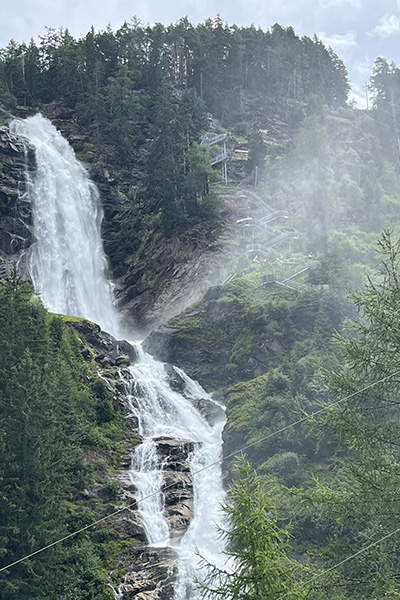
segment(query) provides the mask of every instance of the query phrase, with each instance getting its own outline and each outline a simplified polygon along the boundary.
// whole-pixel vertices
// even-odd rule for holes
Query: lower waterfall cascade
[[[139,511],[150,545],[157,547],[170,545],[179,555],[179,566],[175,592],[175,600],[185,600],[191,598],[190,592],[192,588],[194,571],[199,576],[199,555],[214,563],[220,561],[223,545],[217,534],[216,524],[222,525],[220,506],[224,496],[219,461],[221,457],[222,433],[225,419],[221,418],[211,426],[192,404],[191,400],[208,399],[210,403],[214,402],[198,383],[189,378],[182,370],[176,369],[184,383],[183,393],[171,390],[163,364],[155,360],[136,345],[139,355],[139,362],[130,368],[132,379],[128,386],[138,414],[140,431],[143,441],[137,448],[132,458],[130,475],[138,491]],[[182,538],[176,543],[171,535],[164,514],[163,497],[160,490],[163,483],[162,466],[157,455],[155,439],[172,438],[184,444],[193,444],[193,449],[188,458],[194,489],[194,517]]]
[[[142,441],[136,448],[131,459],[130,476],[135,487],[139,514],[145,530],[149,547],[171,547],[178,556],[178,567],[173,600],[193,600],[197,597],[194,576],[201,578],[200,557],[220,566],[224,565],[223,544],[216,527],[223,525],[223,514],[219,507],[224,498],[220,463],[222,448],[222,432],[225,421],[224,411],[200,386],[177,367],[173,367],[182,382],[182,389],[178,391],[170,387],[167,371],[163,365],[144,352],[140,344],[135,343],[139,361],[129,368],[130,376],[125,382],[127,399],[139,421],[139,431]],[[36,161],[36,174],[30,178],[27,171],[27,196],[31,203],[36,241],[29,250],[28,267],[32,281],[46,308],[53,312],[83,317],[99,324],[101,328],[118,337],[121,330],[121,322],[114,302],[112,284],[106,278],[107,262],[103,249],[100,231],[102,216],[98,191],[77,159],[68,143],[50,122],[39,114],[24,120],[14,120],[9,127],[25,144],[34,146]],[[165,512],[165,498],[161,490],[165,476],[164,465],[157,451],[157,441],[171,439],[188,449],[187,460],[193,482],[193,497],[194,515],[185,531],[178,536],[172,532]],[[204,400],[219,407],[220,416],[209,423],[196,406],[196,400]],[[116,599],[124,599],[123,583],[114,591]]]

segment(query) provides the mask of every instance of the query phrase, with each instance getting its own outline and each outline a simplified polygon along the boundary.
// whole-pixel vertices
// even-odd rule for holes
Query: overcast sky
[[[67,26],[75,37],[82,37],[93,24],[96,29],[104,29],[109,22],[116,29],[126,20],[130,20],[135,15],[145,23],[161,22],[168,25],[187,15],[192,23],[198,23],[207,18],[214,18],[218,12],[222,19],[230,24],[245,25],[253,24],[267,30],[276,22],[283,26],[293,26],[297,34],[311,36],[315,33],[341,57],[347,66],[353,87],[352,96],[360,105],[365,104],[365,85],[372,71],[374,61],[377,56],[384,56],[390,61],[400,64],[400,0],[196,0],[0,0],[0,47],[5,46],[12,37],[16,42],[29,41],[32,36],[38,42],[38,36],[44,33],[46,26],[57,28]]]

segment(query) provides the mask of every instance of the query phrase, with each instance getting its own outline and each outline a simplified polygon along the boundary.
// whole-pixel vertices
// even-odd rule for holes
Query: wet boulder
[[[172,438],[164,437],[155,438],[157,449],[164,471],[164,481],[163,490],[165,502],[165,515],[169,525],[170,529],[171,538],[175,541],[181,538],[187,530],[194,515],[193,477],[190,470],[189,457],[196,447],[196,443],[189,441],[176,440]]]
[[[164,487],[165,509],[165,515],[169,525],[171,538],[174,542],[180,539],[186,532],[194,515],[193,477],[190,471],[182,472],[164,471]]]
[[[86,346],[85,342],[96,352],[95,361],[103,368],[112,367],[116,366],[121,367],[128,366],[136,362],[138,358],[137,352],[134,347],[125,340],[118,340],[108,333],[103,331],[97,324],[82,318],[73,318],[67,323],[75,328],[81,338],[83,338],[82,343]]]
[[[225,411],[223,407],[216,402],[208,398],[198,398],[194,399],[190,399],[191,403],[206,420],[211,426],[225,419]]]
[[[132,561],[128,567],[128,571],[123,583],[119,587],[119,592],[121,600],[172,600],[174,597],[174,589],[178,568],[178,555],[172,548],[157,548],[140,546],[131,550]]]

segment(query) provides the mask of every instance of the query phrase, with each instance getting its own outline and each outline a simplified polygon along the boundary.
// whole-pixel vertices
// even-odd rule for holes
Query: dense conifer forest
[[[2,345],[0,379],[1,426],[0,463],[1,509],[0,528],[1,568],[89,523],[112,502],[114,491],[109,475],[123,450],[124,428],[113,405],[112,396],[97,374],[95,364],[82,358],[78,336],[65,317],[48,314],[28,283],[21,281],[15,272],[0,288],[0,314]],[[51,552],[34,558],[1,573],[0,597],[5,600],[25,598],[110,598],[105,587],[108,579],[106,564],[126,542],[99,528],[93,537],[83,537]],[[90,506],[83,490],[95,480],[101,483],[104,491],[103,499]]]
[[[332,107],[344,106],[349,88],[346,70],[341,60],[316,39],[299,38],[292,29],[275,25],[268,33],[254,27],[246,28],[228,27],[219,18],[194,27],[185,17],[175,25],[146,27],[136,22],[125,24],[115,33],[109,28],[101,32],[89,31],[83,39],[75,40],[67,30],[59,31],[48,29],[39,46],[34,43],[17,45],[13,40],[3,49],[0,64],[0,101],[11,110],[18,104],[34,111],[44,104],[59,100],[89,138],[81,158],[92,161],[100,145],[111,146],[114,161],[122,168],[129,168],[133,161],[143,165],[142,181],[133,203],[134,216],[116,234],[121,254],[136,250],[140,240],[134,235],[137,228],[157,226],[167,235],[191,231],[206,244],[212,242],[220,231],[218,203],[209,186],[210,168],[206,150],[198,146],[200,133],[205,130],[207,110],[226,127],[249,136],[252,168],[264,159],[264,150],[258,129],[271,129],[276,132],[280,144],[284,147],[305,115],[312,113],[315,103],[321,101]]]
[[[169,240],[207,252],[231,235],[239,216],[232,187],[244,179],[272,206],[288,213],[297,239],[286,249],[273,249],[265,260],[253,261],[242,252],[232,253],[232,279],[209,290],[203,298],[150,335],[147,345],[151,353],[186,370],[228,407],[224,436],[225,478],[231,489],[224,507],[232,527],[226,534],[229,551],[238,561],[237,577],[230,577],[210,566],[210,576],[203,589],[204,597],[249,600],[300,598],[339,600],[399,599],[398,479],[399,475],[399,271],[400,69],[378,57],[369,84],[374,107],[361,111],[348,104],[349,82],[342,60],[316,38],[298,37],[292,28],[274,24],[270,30],[225,25],[219,18],[194,26],[185,17],[175,24],[146,26],[135,20],[117,30],[89,31],[84,38],[74,39],[67,30],[48,29],[38,45],[9,43],[0,53],[0,121],[46,110],[75,147],[78,158],[95,170],[97,163],[108,166],[110,187],[117,181],[124,183],[125,205],[106,208],[104,238],[113,273],[118,275],[132,255],[138,257],[145,271],[148,248]],[[30,287],[15,272],[0,285],[0,568],[112,511],[121,500],[113,473],[129,442],[133,445],[109,388],[98,375],[93,355],[82,355],[82,339],[66,317],[48,313]],[[104,525],[0,573],[1,600],[55,599],[68,600],[112,598],[109,572],[117,583],[124,574],[126,555],[137,542]],[[210,150],[200,136],[209,131],[229,134],[247,158],[224,188],[212,166]],[[261,276],[285,277],[290,267],[306,264],[297,289],[262,285]],[[10,207],[0,186],[0,216],[10,215]],[[247,459],[235,464],[231,455],[248,446]],[[102,493],[91,502],[86,491],[96,482]],[[157,295],[163,287],[163,280],[151,289]]]

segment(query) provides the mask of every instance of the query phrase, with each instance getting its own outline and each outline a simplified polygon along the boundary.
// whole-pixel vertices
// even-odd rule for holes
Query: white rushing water
[[[76,159],[73,149],[51,123],[40,114],[25,120],[14,120],[10,126],[11,131],[28,139],[35,149],[37,168],[33,179],[28,176],[27,192],[32,205],[35,237],[37,241],[31,247],[28,259],[28,267],[35,289],[39,293],[46,307],[53,312],[84,317],[99,324],[106,331],[117,335],[119,326],[110,282],[105,277],[107,262],[103,249],[100,230],[103,215],[97,188],[90,180],[84,168]]]
[[[222,526],[222,514],[219,508],[224,497],[220,465],[222,442],[222,431],[225,421],[224,417],[211,427],[189,400],[204,399],[216,404],[200,385],[191,379],[179,368],[174,368],[185,383],[183,394],[171,389],[168,382],[168,376],[163,365],[144,352],[140,345],[136,345],[139,356],[139,362],[131,367],[132,379],[128,384],[134,412],[135,406],[140,419],[140,433],[143,437],[143,443],[137,447],[132,460],[131,477],[138,490],[138,498],[143,499],[138,506],[150,545],[157,546],[171,545],[179,555],[179,569],[175,592],[175,600],[188,600],[196,597],[193,585],[193,576],[200,577],[200,555],[214,564],[221,564],[223,543],[219,537],[216,526]],[[189,459],[194,488],[194,517],[186,533],[178,545],[170,540],[168,524],[164,515],[164,500],[161,490],[163,478],[154,438],[167,437],[184,442],[195,442],[195,448]]]
[[[127,395],[133,410],[139,418],[139,431],[143,441],[133,453],[130,474],[137,491],[138,508],[150,546],[171,546],[177,551],[179,558],[178,576],[175,589],[175,600],[194,600],[197,594],[193,586],[193,576],[201,577],[199,555],[214,563],[220,563],[223,547],[216,528],[216,523],[221,524],[220,504],[224,497],[219,462],[221,457],[223,418],[212,427],[192,404],[197,398],[214,402],[197,382],[190,379],[182,370],[175,368],[184,383],[183,393],[172,390],[163,364],[153,359],[136,344],[140,360],[130,368],[131,376],[126,382]],[[107,263],[103,250],[100,231],[102,215],[98,192],[67,142],[49,121],[39,114],[24,121],[13,121],[10,129],[35,147],[37,168],[35,176],[31,178],[27,175],[27,193],[32,205],[36,242],[30,249],[29,268],[33,283],[45,306],[52,312],[81,316],[96,322],[105,330],[118,337],[120,329],[119,319],[115,308],[111,285],[105,276]],[[157,453],[156,440],[160,436],[184,442],[194,442],[194,449],[189,457],[194,489],[194,517],[187,531],[179,543],[172,541],[164,509],[164,497],[161,490],[163,483],[163,465]],[[123,598],[122,590],[115,590],[115,598]]]

